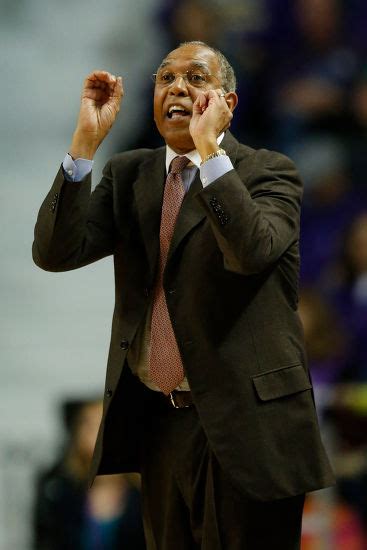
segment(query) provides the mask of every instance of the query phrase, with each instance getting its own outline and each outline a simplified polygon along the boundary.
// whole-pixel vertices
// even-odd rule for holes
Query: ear
[[[225,98],[228,108],[233,112],[236,107],[238,103],[238,97],[236,93],[234,92],[229,92],[225,93]]]

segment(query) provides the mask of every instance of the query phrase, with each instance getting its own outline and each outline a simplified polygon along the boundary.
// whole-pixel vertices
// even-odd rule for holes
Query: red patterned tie
[[[176,221],[185,193],[181,176],[181,172],[189,162],[188,157],[175,157],[171,164],[171,168],[166,180],[163,200],[160,231],[160,250],[159,267],[154,296],[152,313],[149,364],[150,375],[153,382],[167,395],[184,379],[184,372],[182,362],[167,307],[162,281],[170,244]]]

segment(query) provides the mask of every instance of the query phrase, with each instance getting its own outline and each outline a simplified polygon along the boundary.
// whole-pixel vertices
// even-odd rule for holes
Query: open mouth
[[[190,116],[191,113],[189,111],[178,105],[172,105],[169,109],[167,113],[167,117],[170,119],[180,119],[187,116]]]

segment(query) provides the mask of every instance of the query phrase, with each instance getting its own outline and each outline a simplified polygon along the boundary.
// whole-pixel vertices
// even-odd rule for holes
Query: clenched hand
[[[81,99],[81,103],[77,125],[70,149],[70,154],[75,158],[93,158],[98,147],[110,130],[115,120],[120,108],[121,99],[123,95],[122,78],[113,75],[105,71],[94,71],[87,76],[84,82]]]

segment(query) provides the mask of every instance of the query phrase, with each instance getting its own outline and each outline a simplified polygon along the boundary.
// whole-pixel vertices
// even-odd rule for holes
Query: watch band
[[[217,157],[222,155],[226,155],[227,154],[225,150],[221,148],[220,147],[217,151],[208,155],[201,161],[200,165],[202,165],[209,160]]]

